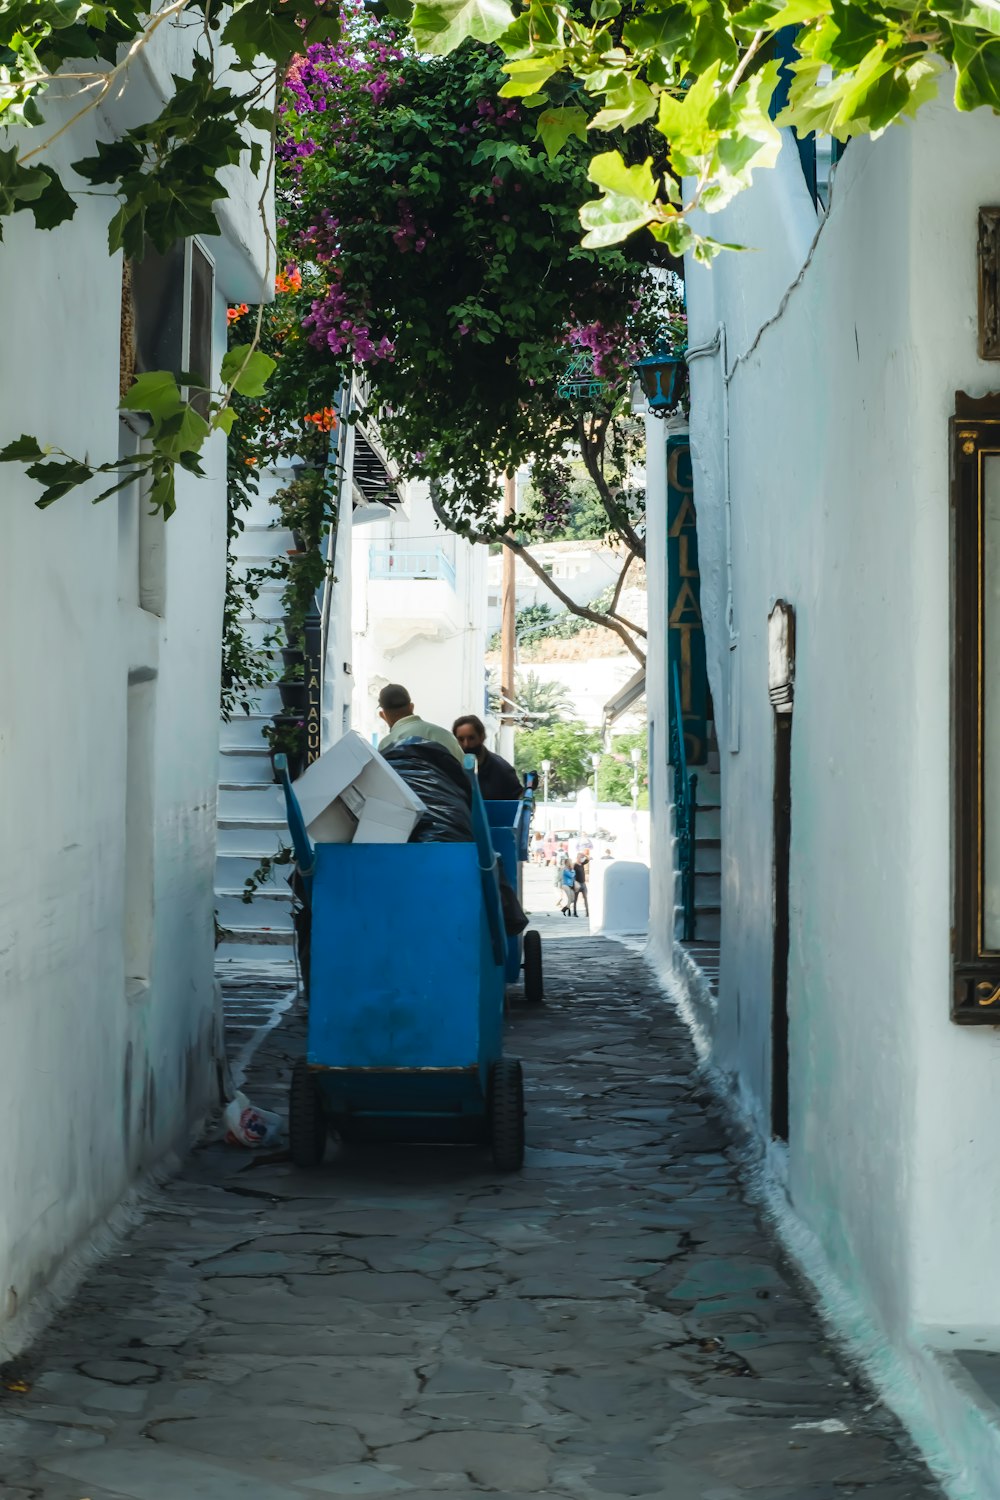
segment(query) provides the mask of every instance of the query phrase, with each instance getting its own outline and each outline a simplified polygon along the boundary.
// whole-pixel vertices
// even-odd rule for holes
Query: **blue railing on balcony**
[[[456,582],[455,566],[445,552],[440,548],[428,551],[410,551],[371,546],[369,556],[369,578],[376,580],[391,580],[396,579],[409,581],[432,580],[445,580],[454,590]]]

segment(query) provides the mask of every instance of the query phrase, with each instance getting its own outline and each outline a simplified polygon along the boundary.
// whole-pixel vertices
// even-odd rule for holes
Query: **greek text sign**
[[[667,546],[668,682],[672,682],[674,662],[679,672],[686,754],[689,765],[703,764],[707,757],[707,683],[703,624],[701,608],[696,519],[693,497],[693,478],[689,441],[683,434],[667,438]]]

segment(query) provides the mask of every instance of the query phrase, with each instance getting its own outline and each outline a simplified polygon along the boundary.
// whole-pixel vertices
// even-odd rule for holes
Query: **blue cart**
[[[527,774],[525,792],[520,800],[499,800],[484,802],[494,848],[501,861],[508,882],[523,903],[522,867],[529,859],[531,823],[534,809],[535,772]],[[522,936],[509,936],[506,971],[507,983],[516,983],[523,969],[525,999],[532,1004],[540,1004],[544,998],[541,944],[540,933],[529,929]]]
[[[282,757],[276,757],[299,871],[311,912],[308,1054],[295,1063],[290,1094],[289,1127],[291,1158],[300,1168],[320,1165],[331,1126],[345,1140],[490,1142],[498,1170],[519,1170],[524,1158],[523,1082],[520,1061],[503,1056],[503,1017],[508,948],[501,907],[497,864],[484,805],[467,756],[475,843],[311,844]]]

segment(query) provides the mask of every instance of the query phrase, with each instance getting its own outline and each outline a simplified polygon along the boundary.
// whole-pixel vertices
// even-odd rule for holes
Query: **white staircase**
[[[680,870],[675,870],[675,937],[693,963],[692,974],[698,970],[710,996],[717,992],[719,972],[719,949],[721,930],[721,882],[722,856],[721,833],[721,778],[714,726],[710,726],[710,746],[707,764],[689,768],[698,776],[695,794],[695,835],[694,936],[690,942],[683,943],[682,880]]]
[[[216,953],[220,974],[263,965],[294,974],[294,959],[291,893],[286,880],[290,865],[277,866],[249,902],[244,902],[244,882],[255,873],[264,857],[273,857],[289,843],[282,791],[273,781],[269,747],[261,732],[281,703],[277,686],[265,684],[251,695],[256,701],[250,716],[237,709],[230,723],[221,722],[218,800],[218,834],[215,890],[217,922],[224,932]],[[246,515],[245,530],[232,542],[240,569],[264,566],[293,546],[291,533],[275,525],[278,513],[270,497],[293,476],[279,470],[261,476],[260,491]],[[281,665],[281,657],[268,649],[267,638],[276,631],[281,635],[281,581],[264,582],[252,615],[243,620],[264,664]]]

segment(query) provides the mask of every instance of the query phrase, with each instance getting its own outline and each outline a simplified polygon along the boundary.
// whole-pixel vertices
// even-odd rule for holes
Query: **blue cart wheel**
[[[327,1125],[319,1087],[304,1058],[298,1058],[294,1064],[289,1097],[289,1138],[291,1158],[296,1167],[311,1169],[319,1166],[324,1156],[327,1137]]]
[[[508,1172],[517,1171],[523,1166],[525,1146],[523,1086],[523,1075],[520,1061],[512,1058],[502,1058],[493,1065],[490,1073],[489,1110],[490,1131],[494,1162],[497,1171]]]
[[[528,930],[523,936],[523,971],[525,1000],[531,1004],[542,1004],[544,996],[541,937],[537,930]]]

